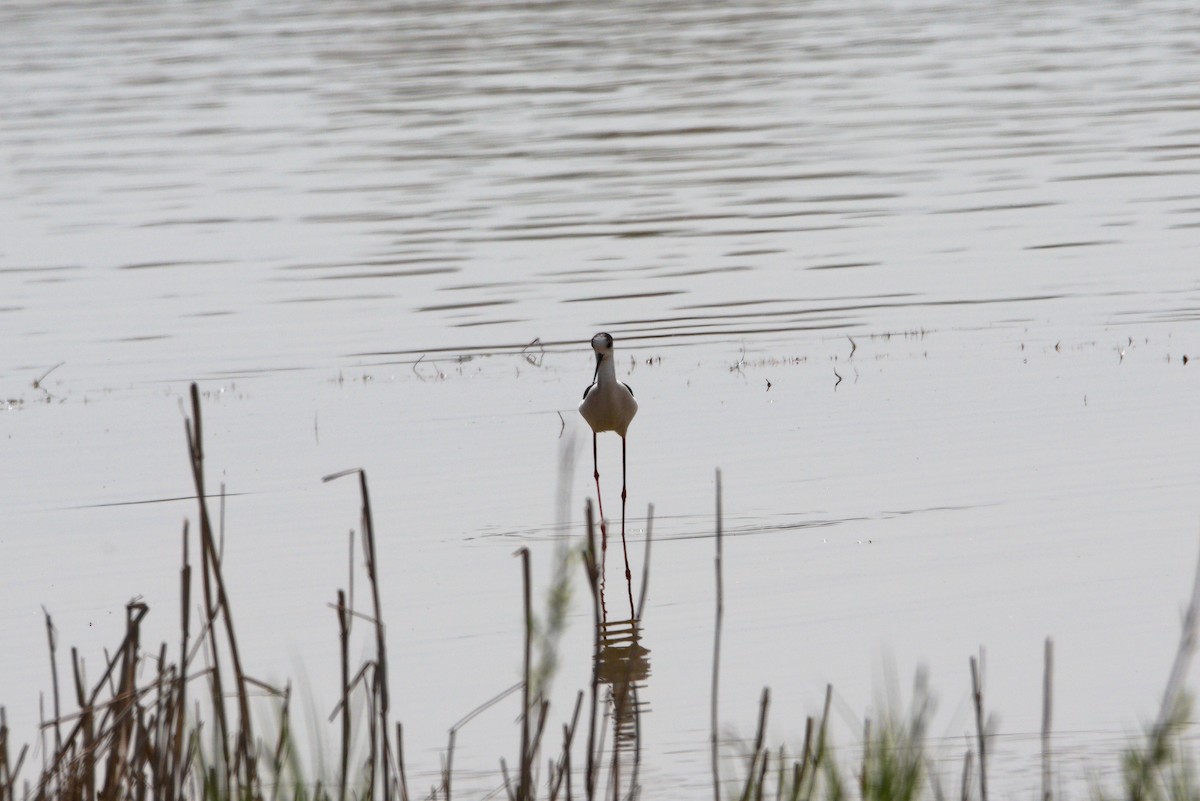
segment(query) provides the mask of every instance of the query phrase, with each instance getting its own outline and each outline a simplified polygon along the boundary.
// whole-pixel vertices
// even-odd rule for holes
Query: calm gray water
[[[338,3],[6,3],[0,7],[0,371],[0,487],[0,686],[13,730],[35,733],[38,692],[48,685],[41,605],[94,664],[120,639],[122,604],[143,595],[164,638],[176,620],[179,531],[190,505],[180,403],[192,379],[205,390],[211,483],[227,485],[227,566],[250,669],[266,678],[307,675],[316,708],[332,706],[336,626],[327,604],[344,581],[345,532],[358,524],[354,487],[320,484],[322,474],[365,466],[374,489],[401,717],[418,787],[434,780],[447,727],[519,675],[519,545],[529,545],[543,578],[560,536],[578,536],[582,499],[593,494],[587,432],[573,410],[592,373],[587,339],[609,329],[642,408],[630,434],[630,513],[638,562],[647,502],[658,509],[646,644],[651,650],[643,777],[648,797],[705,786],[714,467],[724,468],[727,549],[725,720],[749,737],[761,685],[774,688],[772,740],[795,748],[829,681],[847,720],[874,713],[882,663],[930,666],[952,775],[969,732],[967,658],[985,644],[1002,774],[1016,793],[1036,792],[1042,638],[1055,637],[1063,773],[1110,773],[1112,749],[1157,709],[1197,551],[1200,432],[1195,425],[1200,346],[1200,20],[1189,2],[551,3]],[[497,758],[516,748],[510,708],[472,723],[456,761],[481,789],[498,784]],[[588,680],[589,611],[579,585],[559,683],[565,700]],[[611,435],[600,440],[606,509],[616,508],[619,449]],[[861,733],[849,725],[838,737],[851,750]],[[563,483],[569,519],[555,516]]]

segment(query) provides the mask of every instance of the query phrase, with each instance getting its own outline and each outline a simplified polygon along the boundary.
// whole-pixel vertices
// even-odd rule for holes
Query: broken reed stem
[[[55,740],[56,752],[62,750],[62,734],[60,721],[61,717],[59,683],[56,650],[56,631],[53,625],[51,617],[47,609],[43,605],[49,649],[52,683],[54,718]]]
[[[722,543],[722,509],[721,472],[716,470],[716,551],[715,562],[716,584],[716,609],[711,689],[711,705],[710,714],[711,766],[714,801],[720,801],[719,743],[718,730],[718,714],[720,646],[723,614]]]
[[[973,694],[978,740],[979,762],[979,778],[981,797],[982,801],[988,801],[986,770],[986,730],[983,709],[983,693],[981,671],[978,660],[972,655],[970,662]]]
[[[239,761],[245,773],[245,790],[252,787],[258,782],[253,751],[254,743],[245,676],[243,671],[232,620],[232,613],[226,592],[206,501],[203,465],[202,423],[198,385],[191,383],[191,396],[193,411],[193,425],[187,428],[193,475],[198,500],[202,546],[207,558],[207,568],[211,571],[216,590],[218,607],[222,614],[236,683],[239,714],[239,728],[237,735],[239,750]],[[213,699],[220,706],[223,702],[219,696]],[[216,666],[216,653],[214,649],[214,666]]]
[[[88,697],[84,697],[82,670],[76,649],[72,647],[72,660],[75,667],[75,674],[79,704],[81,711],[75,725],[64,740],[64,749],[55,753],[49,765],[44,765],[37,792],[38,797],[46,797],[46,788],[52,777],[60,775],[60,771],[64,769],[64,765],[74,753],[73,743],[82,730],[84,738],[83,754],[86,764],[90,765],[90,761],[94,756],[91,746],[92,726],[92,712],[96,700],[104,689],[106,684],[110,684],[110,691],[115,696],[118,690],[109,683],[111,678],[128,646],[130,631],[127,626],[125,637],[114,655],[108,659],[105,672]]]
[[[793,771],[793,780],[791,801],[799,801],[802,785],[809,767],[812,750],[812,743],[814,724],[814,719],[809,715],[806,720],[805,734],[802,749],[801,761],[795,764]]]
[[[362,522],[365,554],[364,559],[373,601],[377,652],[376,656],[377,668],[374,674],[374,689],[378,697],[378,713],[379,734],[382,740],[382,747],[379,755],[384,801],[391,801],[391,783],[388,769],[391,755],[388,732],[389,698],[389,681],[385,629],[379,590],[377,553],[366,471],[359,468],[358,472],[362,505]]]
[[[761,697],[759,715],[754,746],[751,756],[746,779],[740,801],[752,801],[752,792],[761,795],[760,759],[765,766],[767,755],[763,746],[770,695],[769,688],[764,687]],[[759,783],[756,791],[756,779]]]
[[[1053,646],[1052,638],[1046,638],[1044,650],[1043,710],[1041,739],[1042,751],[1042,795],[1043,801],[1051,801],[1052,795],[1051,746],[1052,704]]]

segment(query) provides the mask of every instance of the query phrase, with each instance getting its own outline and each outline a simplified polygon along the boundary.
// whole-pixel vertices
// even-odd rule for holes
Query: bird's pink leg
[[[603,509],[602,498],[599,479],[597,449],[597,434],[593,431],[593,446],[594,478],[596,485],[600,524],[602,554],[600,576],[601,600],[603,607],[603,592],[605,581],[605,573],[607,544],[606,521]]]
[[[627,492],[626,487],[626,438],[622,435],[622,516],[621,531],[625,568],[625,575],[629,597],[631,616],[632,621],[636,615],[633,601],[632,590],[631,573],[627,549],[625,530]]]

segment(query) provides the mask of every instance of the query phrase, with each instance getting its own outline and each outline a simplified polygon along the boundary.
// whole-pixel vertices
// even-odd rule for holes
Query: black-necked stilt
[[[627,583],[632,581],[625,542],[626,492],[626,437],[628,426],[637,412],[638,405],[629,386],[616,379],[613,351],[613,339],[610,334],[602,332],[595,335],[591,340],[591,346],[595,352],[596,367],[592,384],[585,391],[578,410],[593,430],[593,450],[594,472],[601,523],[602,551],[606,551],[606,526],[600,494],[600,488],[597,455],[597,434],[611,430],[621,436],[622,442],[622,526],[621,530]]]

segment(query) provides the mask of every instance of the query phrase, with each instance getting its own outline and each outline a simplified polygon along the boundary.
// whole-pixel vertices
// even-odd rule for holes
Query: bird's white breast
[[[595,432],[614,431],[624,438],[630,423],[637,411],[638,405],[631,392],[622,384],[615,382],[607,384],[601,383],[594,384],[588,391],[579,408],[581,414]]]

